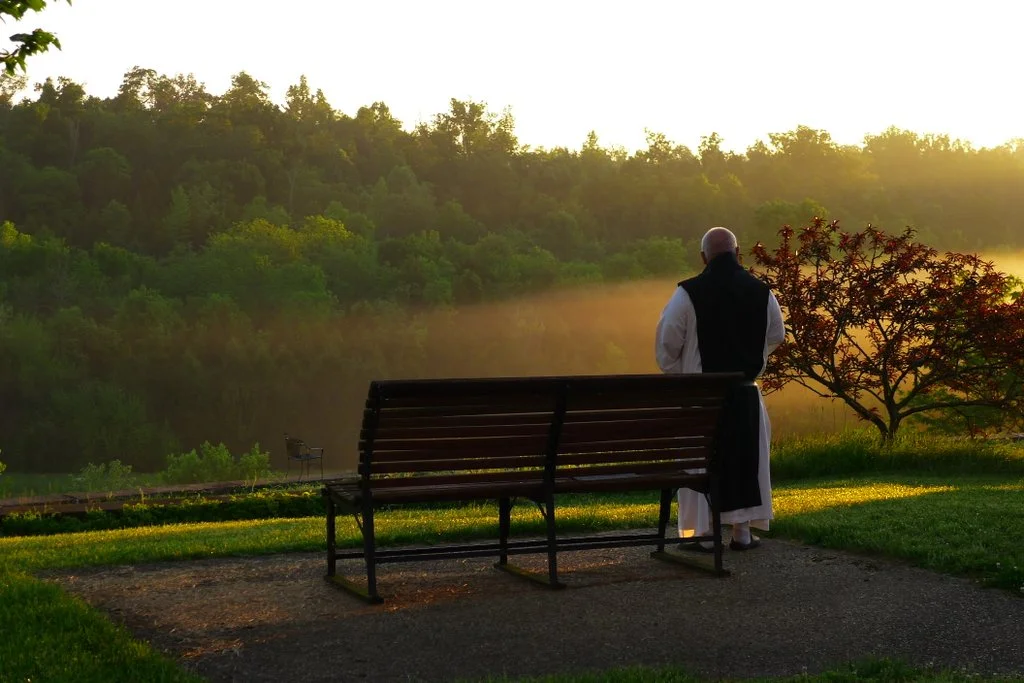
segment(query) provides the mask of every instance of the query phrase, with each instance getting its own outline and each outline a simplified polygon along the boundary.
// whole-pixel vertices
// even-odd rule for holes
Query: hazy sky
[[[645,126],[695,149],[702,135],[717,131],[730,149],[743,150],[754,141],[802,124],[826,130],[840,143],[860,143],[865,135],[894,125],[920,132],[944,133],[990,147],[1024,135],[1024,105],[1019,82],[1019,33],[1024,22],[1024,4],[1011,0],[956,2],[814,0],[585,2],[565,0],[499,2],[480,0],[307,0],[300,2],[253,0],[75,0],[72,6],[52,0],[51,7],[20,25],[7,23],[1,36],[40,25],[58,34],[64,48],[30,60],[28,76],[33,82],[62,74],[85,84],[90,95],[113,96],[126,70],[137,64],[167,74],[192,73],[216,95],[226,90],[234,73],[243,70],[268,83],[277,102],[302,73],[340,111],[353,115],[360,106],[383,100],[408,128],[448,108],[449,97],[485,101],[493,112],[511,106],[521,143],[578,148],[591,128],[606,146],[644,147]]]

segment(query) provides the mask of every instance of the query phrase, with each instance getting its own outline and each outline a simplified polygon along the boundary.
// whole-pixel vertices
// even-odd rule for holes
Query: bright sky
[[[1020,28],[1024,23],[1024,3],[1009,1],[814,0],[636,0],[624,1],[522,0],[513,3],[476,0],[132,0],[51,0],[50,8],[1,34],[42,26],[58,34],[64,48],[31,59],[28,76],[33,83],[59,74],[85,84],[90,95],[113,96],[125,71],[138,64],[165,74],[192,73],[214,94],[223,93],[235,73],[244,70],[270,85],[275,102],[304,74],[335,108],[352,116],[360,106],[383,100],[408,129],[447,109],[450,97],[486,102],[493,112],[511,106],[520,142],[533,146],[578,148],[593,129],[604,146],[645,147],[645,127],[695,149],[702,135],[719,132],[726,148],[742,151],[759,139],[803,125],[826,130],[840,143],[856,144],[891,125],[923,133],[944,133],[990,147],[1024,136],[1024,97],[1019,88]]]

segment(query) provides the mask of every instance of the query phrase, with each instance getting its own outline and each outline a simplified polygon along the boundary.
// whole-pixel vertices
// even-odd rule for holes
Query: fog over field
[[[659,372],[652,355],[654,329],[662,309],[677,284],[675,279],[637,282],[549,293],[502,303],[423,313],[419,320],[431,338],[425,345],[422,367],[429,377],[625,373],[648,373]],[[841,401],[823,398],[802,387],[793,384],[766,397],[776,438],[835,431],[863,425]],[[1024,279],[1024,253],[1004,253],[982,254],[995,263],[998,269]]]

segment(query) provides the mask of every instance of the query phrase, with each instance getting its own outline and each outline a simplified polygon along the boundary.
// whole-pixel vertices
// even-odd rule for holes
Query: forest
[[[710,131],[694,151],[649,130],[646,150],[604,148],[594,131],[576,148],[537,149],[518,142],[512,111],[493,112],[482,102],[451,100],[449,109],[412,128],[395,119],[384,102],[370,103],[351,115],[338,111],[303,78],[289,88],[283,106],[272,102],[267,84],[242,71],[223,94],[210,93],[193,76],[133,68],[114,97],[98,98],[66,78],[29,87],[21,76],[0,74],[0,457],[12,471],[64,472],[116,458],[142,471],[160,469],[166,456],[211,440],[244,452],[257,441],[280,459],[285,431],[327,447],[329,467],[351,465],[362,398],[370,378],[652,371],[650,335],[673,282],[699,266],[697,241],[709,226],[728,225],[746,244],[775,242],[780,226],[802,224],[816,216],[898,232],[909,226],[931,247],[964,251],[1020,250],[1024,245],[1024,139],[982,150],[950,137],[890,128],[853,146],[836,144],[827,132],[806,127],[770,134],[741,154],[724,151],[721,137]]]

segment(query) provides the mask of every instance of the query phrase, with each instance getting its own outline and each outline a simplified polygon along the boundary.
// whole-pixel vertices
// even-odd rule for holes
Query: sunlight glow
[[[954,486],[912,486],[888,483],[874,483],[850,486],[791,488],[778,490],[773,493],[773,501],[777,514],[785,516],[814,512],[829,508],[854,505],[884,500],[909,498],[936,493],[952,492],[958,489]]]
[[[645,148],[645,128],[665,133],[669,139],[696,149],[702,136],[718,131],[726,149],[742,151],[759,139],[803,125],[825,130],[840,144],[854,144],[891,126],[969,140],[977,146],[997,146],[1024,134],[1016,88],[1017,32],[1024,18],[1024,4],[980,0],[968,5],[937,1],[928,5],[874,1],[833,3],[790,0],[769,3],[746,0],[726,4],[649,0],[605,5],[568,0],[555,3],[525,0],[514,7],[463,0],[378,3],[322,0],[288,6],[263,0],[184,0],[174,3],[139,3],[132,0],[81,1],[69,6],[59,2],[7,30],[44,26],[58,35],[64,47],[30,60],[30,81],[63,75],[84,83],[90,95],[112,97],[126,71],[137,64],[167,74],[192,73],[217,95],[229,87],[231,75],[243,70],[268,83],[275,101],[305,73],[312,88],[322,88],[333,107],[347,114],[381,99],[408,129],[448,109],[449,98],[483,100],[493,112],[510,106],[522,144],[578,148],[592,129],[605,147]]]

